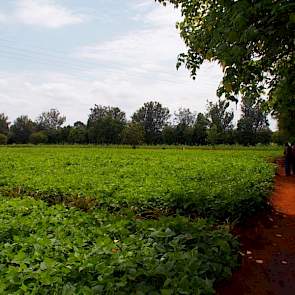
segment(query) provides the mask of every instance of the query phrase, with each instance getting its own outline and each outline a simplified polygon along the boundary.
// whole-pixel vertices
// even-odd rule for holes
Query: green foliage
[[[189,294],[214,294],[214,284],[229,277],[238,263],[238,243],[229,232],[229,225],[218,226],[218,221],[242,220],[264,206],[272,185],[273,167],[263,158],[277,155],[278,150],[253,149],[221,150],[130,149],[122,148],[39,147],[11,148],[1,147],[0,155],[0,294]],[[176,213],[194,216],[192,221]]]
[[[213,145],[225,143],[227,144],[231,144],[233,143],[230,137],[231,133],[233,130],[233,124],[232,124],[234,116],[233,112],[228,110],[230,105],[228,101],[223,100],[219,99],[216,103],[210,102],[208,104],[208,110],[207,117],[209,128],[207,131],[207,139],[208,143]]]
[[[40,130],[47,130],[45,131],[55,130],[59,129],[65,123],[66,119],[66,117],[61,115],[61,113],[56,109],[52,109],[47,112],[43,112],[38,118],[36,121],[37,128]]]
[[[47,133],[43,131],[38,131],[40,132],[35,132],[30,135],[29,142],[33,144],[39,144],[43,143],[44,144],[48,142],[48,138]]]
[[[125,113],[121,111],[118,107],[109,107],[96,105],[89,111],[91,111],[89,116],[87,125],[88,129],[88,136],[91,143],[96,143],[117,144],[121,142],[121,134],[126,124],[126,117]]]
[[[262,102],[258,102],[250,98],[245,98],[245,96],[242,100],[242,115],[237,125],[237,137],[239,143],[245,145],[254,145],[258,143],[269,144],[271,140],[271,132],[269,128],[269,125],[267,117],[267,112],[263,108]]]
[[[124,144],[128,144],[133,146],[134,147],[143,143],[144,141],[144,130],[141,124],[135,123],[130,123],[126,125],[122,133],[122,141]]]
[[[0,134],[3,134],[7,136],[8,132],[9,132],[9,128],[10,122],[9,123],[8,118],[4,113],[0,113]]]
[[[10,129],[9,137],[12,142],[20,144],[25,144],[29,142],[29,139],[31,135],[34,131],[35,125],[33,121],[26,116],[19,116],[14,122]]]
[[[75,126],[69,131],[68,141],[73,144],[73,143],[78,144],[88,143],[87,142],[88,137],[88,133],[86,127],[86,126],[79,124],[77,124],[76,125],[77,121]]]
[[[0,145],[6,145],[7,143],[7,136],[5,135],[0,133]]]
[[[156,209],[168,212],[177,212],[185,214],[193,213],[201,216],[222,219],[242,219],[265,205],[265,201],[272,187],[272,179],[274,172],[273,166],[265,162],[263,158],[267,153],[262,150],[249,153],[247,150],[215,150],[210,151],[194,150],[172,150],[146,149],[82,148],[61,148],[32,148],[2,149],[0,155],[0,192],[11,196],[24,195],[29,195],[46,200],[50,203],[54,202],[67,201],[77,198],[90,197],[96,200],[96,204],[104,207],[108,210],[118,210],[123,207],[129,207],[139,213]]]
[[[178,24],[178,28],[188,50],[179,56],[178,65],[184,64],[190,71],[193,78],[204,61],[218,61],[224,70],[223,80],[218,90],[218,96],[225,95],[227,99],[236,101],[239,95],[258,99],[263,95],[267,96],[270,108],[276,113],[286,129],[287,133],[295,134],[295,82],[295,42],[295,24],[294,20],[295,6],[293,1],[285,0],[278,1],[264,0],[251,1],[197,0],[155,0],[165,4],[169,2],[180,8],[183,18]]]
[[[144,128],[145,134],[145,143],[150,144],[155,144],[160,143],[161,139],[161,134],[163,129],[167,123],[170,116],[168,108],[164,107],[158,102],[151,102],[146,103],[138,110],[133,114],[132,118],[132,122],[140,124]]]
[[[214,294],[213,284],[230,276],[232,270],[237,264],[237,243],[224,227],[214,227],[204,220],[199,220],[193,223],[184,218],[163,218],[158,221],[142,221],[117,217],[96,209],[88,214],[75,209],[67,209],[61,205],[49,207],[43,202],[29,199],[2,200],[0,206],[0,294],[176,294]]]
[[[198,145],[205,145],[207,141],[207,130],[210,122],[209,121],[204,114],[200,113],[197,116],[194,126],[194,143]]]

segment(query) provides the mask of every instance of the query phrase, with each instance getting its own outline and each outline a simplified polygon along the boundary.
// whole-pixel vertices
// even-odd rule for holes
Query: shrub
[[[48,138],[47,134],[43,131],[38,131],[40,132],[35,132],[32,134],[31,135],[29,139],[29,142],[33,144],[37,144],[46,143],[48,142]]]
[[[3,134],[0,134],[0,145],[6,145],[7,143],[7,136]]]

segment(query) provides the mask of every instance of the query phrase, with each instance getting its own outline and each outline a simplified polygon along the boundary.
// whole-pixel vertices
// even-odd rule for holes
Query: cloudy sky
[[[0,112],[6,113],[12,122],[18,115],[27,114],[34,120],[41,112],[54,108],[59,109],[67,118],[67,123],[72,123],[78,120],[86,121],[91,107],[95,104],[118,106],[130,115],[146,101],[156,100],[169,107],[172,112],[182,106],[200,112],[206,111],[206,101],[216,99],[216,91],[222,76],[219,66],[215,64],[205,64],[199,72],[197,80],[193,81],[185,69],[175,70],[177,55],[185,50],[184,45],[175,27],[176,21],[180,19],[179,13],[171,7],[163,7],[151,0],[7,0],[0,3]]]

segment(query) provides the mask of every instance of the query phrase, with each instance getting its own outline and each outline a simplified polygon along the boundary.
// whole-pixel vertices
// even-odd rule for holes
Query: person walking
[[[288,142],[287,144],[286,142],[284,151],[285,161],[285,170],[286,176],[289,176],[291,171],[292,159],[292,148]]]

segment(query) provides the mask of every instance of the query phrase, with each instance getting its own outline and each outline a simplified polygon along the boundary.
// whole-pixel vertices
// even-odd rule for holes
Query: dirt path
[[[241,254],[242,256],[242,264],[240,269],[234,273],[231,280],[219,286],[217,291],[217,295],[291,295],[295,294],[295,176],[284,177],[283,167],[280,167],[279,173],[276,177],[276,182],[275,191],[272,198],[273,212],[249,222],[245,228],[237,230],[242,246]]]

